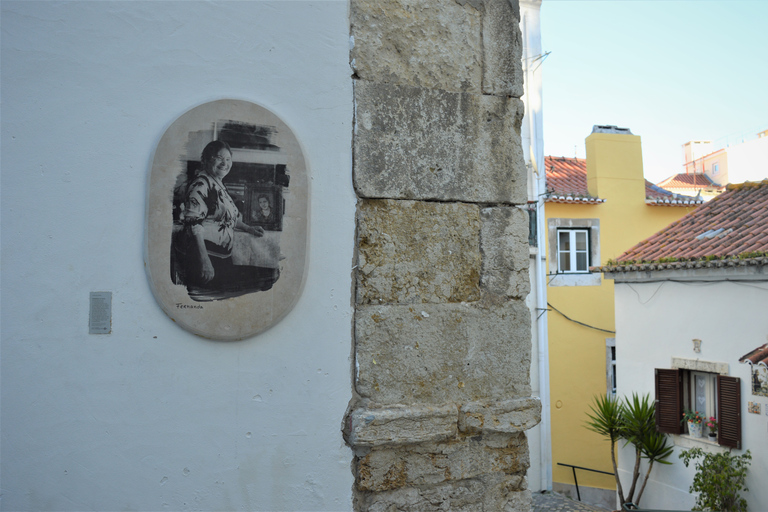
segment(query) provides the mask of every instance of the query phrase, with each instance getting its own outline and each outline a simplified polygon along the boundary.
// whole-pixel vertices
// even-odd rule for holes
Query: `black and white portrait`
[[[187,146],[188,155],[173,191],[173,233],[171,241],[171,275],[174,283],[185,285],[192,299],[198,301],[217,300],[269,290],[279,278],[281,257],[280,242],[284,197],[283,191],[289,187],[290,178],[279,147],[271,143],[270,136],[276,132],[275,127],[254,125],[227,120],[215,120],[210,132],[191,132]]]
[[[226,331],[249,332],[262,329],[278,320],[294,305],[301,287],[306,260],[308,185],[306,166],[300,146],[292,132],[277,116],[260,106],[238,100],[219,100],[192,109],[172,124],[159,144],[153,161],[148,219],[148,256],[150,277],[159,302],[173,318],[184,317],[194,331],[210,337],[227,338],[239,336]],[[231,318],[217,314],[218,310],[225,311]]]

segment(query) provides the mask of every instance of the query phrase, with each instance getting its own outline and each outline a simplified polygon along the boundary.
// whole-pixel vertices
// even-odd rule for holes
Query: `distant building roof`
[[[701,189],[715,191],[720,191],[724,190],[724,186],[719,185],[713,182],[706,174],[700,173],[679,173],[668,178],[658,183],[658,186],[671,190],[680,189],[690,190],[691,189]]]
[[[586,160],[578,158],[559,157],[545,156],[547,191],[546,202],[589,204],[600,204],[606,200],[592,196],[588,193]],[[704,200],[674,193],[645,180],[646,190],[646,203],[652,205],[675,206],[689,206],[693,204],[702,204]]]
[[[731,266],[748,264],[768,265],[768,180],[728,186],[726,191],[622,254],[615,262],[601,268],[605,272],[636,270],[658,270],[690,267],[691,262],[697,262],[694,268]]]
[[[606,201],[590,195],[588,191],[587,182],[586,159],[545,156],[547,192],[546,202],[566,203],[599,204]]]
[[[764,366],[768,367],[768,343],[753,350],[739,359],[739,362],[753,364],[761,364]]]

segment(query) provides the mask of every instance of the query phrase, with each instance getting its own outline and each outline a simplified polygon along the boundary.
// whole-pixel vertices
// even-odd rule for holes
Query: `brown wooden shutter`
[[[718,441],[720,445],[740,449],[741,445],[740,385],[740,378],[720,375],[717,375],[718,424],[719,422],[718,434]]]
[[[682,434],[683,394],[682,371],[678,369],[655,369],[656,407],[655,411],[656,415],[656,425],[657,431],[672,434]]]

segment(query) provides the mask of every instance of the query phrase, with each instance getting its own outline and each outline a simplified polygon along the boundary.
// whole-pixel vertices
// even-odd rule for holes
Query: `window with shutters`
[[[687,434],[687,426],[682,423],[682,412],[687,409],[697,411],[703,416],[716,418],[719,426],[716,441],[719,445],[734,448],[741,448],[740,379],[711,371],[716,363],[682,360],[684,368],[655,369],[656,417],[657,430],[665,433],[681,435]]]

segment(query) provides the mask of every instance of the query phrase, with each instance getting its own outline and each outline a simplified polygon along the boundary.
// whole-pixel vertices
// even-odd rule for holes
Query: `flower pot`
[[[701,423],[696,423],[689,421],[688,424],[689,434],[693,437],[698,438],[702,438],[703,428]]]
[[[709,435],[710,440],[716,440],[717,434],[715,433],[710,432],[708,435]]]

